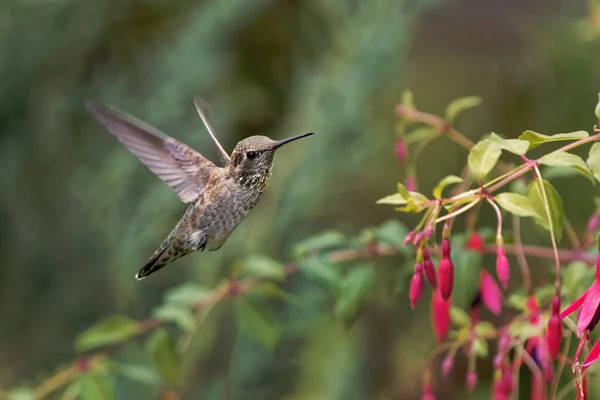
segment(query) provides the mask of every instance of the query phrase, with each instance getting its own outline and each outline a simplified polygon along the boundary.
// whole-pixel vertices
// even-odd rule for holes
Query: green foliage
[[[274,314],[263,306],[243,298],[236,301],[236,319],[239,325],[240,329],[255,341],[263,345],[270,350],[274,349],[281,336],[281,329]]]
[[[341,281],[341,276],[339,268],[318,257],[304,259],[300,263],[300,273],[308,279],[313,280],[331,289],[336,290],[338,289]]]
[[[527,196],[531,204],[539,216],[534,218],[537,224],[546,229],[553,231],[557,241],[560,243],[562,236],[562,231],[563,217],[564,213],[562,199],[554,187],[547,180],[542,180],[540,185],[540,180],[536,180],[529,184]],[[548,201],[547,205],[549,210],[546,209],[545,197]],[[550,220],[548,217],[548,211],[550,215]]]
[[[347,238],[340,231],[328,230],[312,237],[306,239],[296,244],[293,250],[295,257],[299,258],[313,252],[332,249],[335,248],[344,247],[347,243]]]
[[[505,150],[517,155],[525,155],[529,148],[529,142],[519,139],[505,139],[501,137],[494,133],[491,133],[489,139],[493,141],[499,145],[503,151]]]
[[[458,98],[454,100],[447,106],[445,115],[446,119],[449,123],[453,123],[457,116],[468,109],[476,107],[481,105],[482,101],[480,97],[476,96],[471,96],[465,97]]]
[[[379,243],[392,245],[402,252],[407,250],[403,243],[408,231],[405,225],[395,219],[389,220],[374,229],[374,233],[375,237]]]
[[[450,315],[452,323],[457,326],[460,327],[464,328],[469,326],[470,324],[470,318],[466,312],[463,309],[453,306],[450,311]]]
[[[480,286],[480,278],[482,257],[478,253],[471,251],[460,251],[453,253],[452,257],[455,268],[454,286],[452,298],[453,305],[466,310],[475,298]],[[460,248],[458,240],[452,244],[454,248]]]
[[[593,174],[596,180],[600,180],[600,143],[596,143],[591,146],[588,157],[586,162]]]
[[[440,133],[436,130],[430,127],[420,127],[409,133],[404,136],[404,140],[407,147],[408,146],[414,143],[420,142],[426,140],[432,139],[440,136]]]
[[[374,280],[374,271],[370,264],[354,266],[341,281],[340,287],[335,306],[335,316],[346,322],[353,321],[357,314],[360,310],[363,302],[372,289]]]
[[[523,140],[530,142],[529,149],[535,148],[543,144],[548,143],[562,141],[571,141],[583,139],[589,137],[588,132],[584,131],[579,131],[567,133],[562,133],[551,135],[547,135],[541,134],[530,130],[526,130],[518,139]]]
[[[175,342],[166,329],[159,328],[151,335],[146,344],[146,349],[161,377],[164,382],[169,385],[177,385],[182,377],[182,363],[181,354],[177,351]]]
[[[75,346],[77,350],[82,351],[88,350],[109,344],[115,344],[126,340],[138,332],[138,323],[128,317],[120,315],[115,315],[105,319],[96,325],[90,328],[81,334],[77,340]]]
[[[449,175],[444,178],[434,187],[433,192],[433,196],[439,200],[442,196],[443,189],[450,185],[463,182],[463,178],[453,175]]]
[[[79,379],[80,389],[79,398],[83,400],[109,400],[114,399],[114,389],[112,383],[107,375],[96,373],[88,373],[83,375]]]
[[[282,281],[285,276],[284,266],[280,263],[268,257],[261,255],[251,255],[244,260],[241,264],[240,272],[246,275],[251,276],[273,279],[273,280]],[[312,242],[313,247],[312,251],[320,247],[315,247],[316,242]],[[322,241],[319,245],[323,245]],[[303,249],[305,253],[307,249]]]
[[[539,160],[541,164],[551,166],[571,168],[581,173],[595,184],[594,177],[591,170],[581,157],[570,153],[564,152],[555,152],[544,156]]]
[[[501,154],[502,149],[498,143],[491,139],[484,139],[476,144],[469,153],[468,162],[469,167],[472,173],[478,176],[485,176],[494,168]]]
[[[506,210],[514,215],[521,217],[534,217],[540,219],[542,215],[539,215],[529,197],[527,197],[517,193],[505,192],[506,193],[501,193],[496,196],[496,199],[499,205]]]

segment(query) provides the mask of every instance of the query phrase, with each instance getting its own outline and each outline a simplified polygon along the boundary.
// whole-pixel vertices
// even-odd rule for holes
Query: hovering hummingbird
[[[307,133],[276,141],[264,136],[252,136],[238,142],[229,156],[217,139],[203,109],[200,99],[195,99],[195,106],[219,153],[224,165],[218,167],[198,152],[186,145],[133,117],[110,107],[88,102],[87,107],[95,117],[153,172],[174,190],[183,202],[191,203],[184,215],[166,239],[135,276],[139,281],[177,259],[195,251],[218,250],[251,209],[257,204],[268,185],[275,151],[285,144],[313,134]]]

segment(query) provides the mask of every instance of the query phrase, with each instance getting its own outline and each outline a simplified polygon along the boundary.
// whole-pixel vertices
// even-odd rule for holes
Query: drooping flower
[[[395,146],[395,150],[396,156],[398,160],[401,164],[405,161],[407,153],[407,149],[405,141],[402,139],[398,139],[396,142]]]
[[[412,307],[413,311],[422,293],[424,288],[423,271],[422,273],[423,268],[421,263],[417,263],[416,265],[414,274],[411,280],[409,294],[411,305],[411,309]]]
[[[412,242],[416,234],[416,231],[410,231],[406,236],[404,239],[404,243],[403,241],[404,246]]]
[[[421,400],[435,400],[435,398],[432,384],[429,382],[425,382],[423,386],[423,392],[421,398]]]
[[[470,235],[465,244],[465,247],[479,254],[482,254],[484,249],[483,248],[483,240],[481,235],[479,232],[475,231]]]
[[[506,256],[504,247],[500,244],[497,248],[496,270],[498,278],[505,290],[507,288],[510,276],[510,269],[508,260]]]
[[[454,356],[450,354],[449,354],[443,359],[441,368],[443,376],[447,376],[448,374],[451,370],[454,364]]]
[[[405,186],[408,190],[413,192],[417,190],[417,183],[415,177],[412,175],[408,175],[405,180],[404,184]]]
[[[560,351],[561,344],[562,338],[562,322],[559,316],[560,310],[560,296],[554,296],[552,300],[552,307],[551,316],[548,322],[547,333],[548,346],[551,358],[554,359]]]
[[[427,248],[423,248],[423,270],[429,284],[435,289],[437,285],[436,275],[436,271],[435,266],[432,260],[429,252]]]
[[[439,286],[434,292],[432,300],[432,312],[433,326],[436,337],[440,342],[446,339],[450,326],[451,321],[450,316],[450,311],[451,303],[443,298],[440,292]]]
[[[491,274],[487,270],[483,269],[481,271],[480,285],[480,289],[481,299],[485,306],[495,315],[499,315],[502,311],[502,306],[503,296],[501,291]]]
[[[452,260],[449,258],[442,258],[439,265],[438,272],[438,277],[440,292],[441,295],[444,300],[448,300],[451,296],[454,284],[454,266]]]
[[[466,380],[466,384],[469,391],[473,391],[477,384],[478,380],[477,374],[475,370],[471,370],[467,372]]]

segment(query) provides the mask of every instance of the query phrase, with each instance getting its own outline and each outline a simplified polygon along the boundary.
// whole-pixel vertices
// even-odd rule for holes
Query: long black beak
[[[310,133],[306,133],[294,136],[286,139],[282,139],[282,140],[276,142],[272,149],[274,150],[288,143],[314,134],[314,132],[308,132]]]

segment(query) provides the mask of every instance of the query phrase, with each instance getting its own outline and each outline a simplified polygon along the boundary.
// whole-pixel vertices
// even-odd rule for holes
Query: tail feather
[[[177,252],[168,245],[161,247],[148,261],[139,271],[135,276],[136,280],[140,280],[151,274],[156,272],[161,269],[165,266],[178,258],[180,258],[183,254]]]

